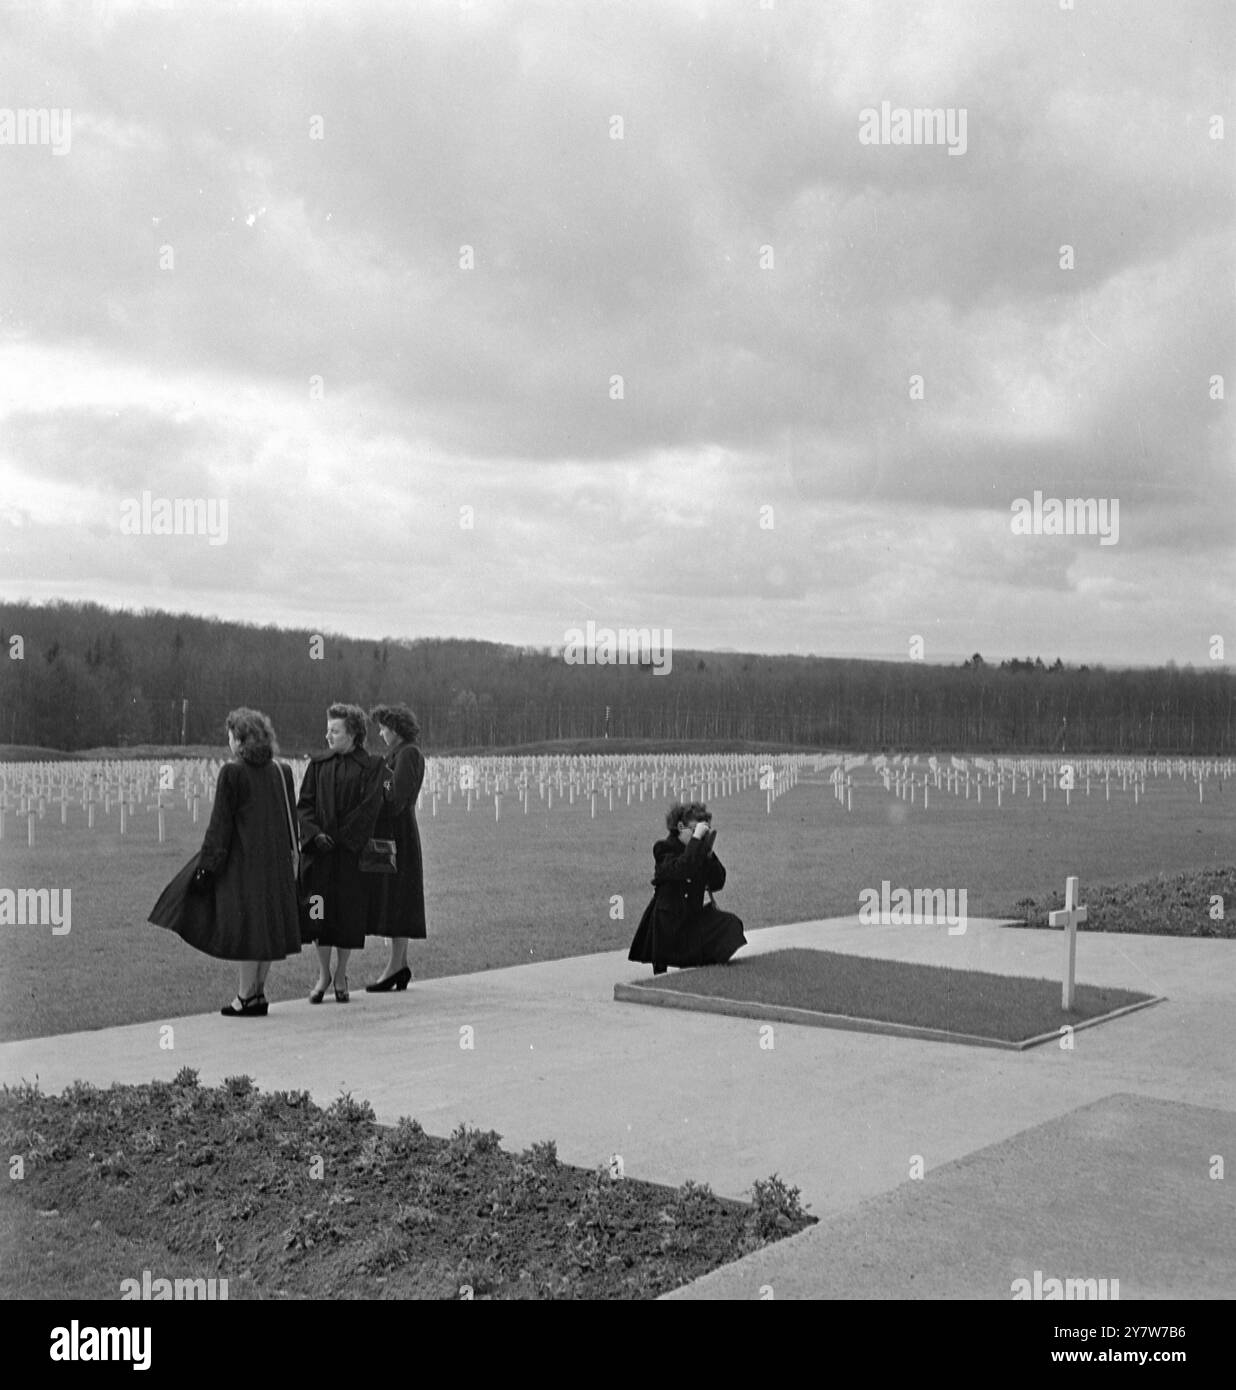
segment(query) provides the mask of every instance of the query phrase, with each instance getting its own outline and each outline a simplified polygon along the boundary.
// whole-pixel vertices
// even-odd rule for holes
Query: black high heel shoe
[[[327,989],[331,987],[331,983],[329,979],[326,985],[314,989],[310,994],[308,998],[311,1004],[318,1004],[322,1003]]]
[[[268,1003],[264,991],[260,990],[255,994],[246,999],[242,999],[237,993],[234,1002],[220,1009],[221,1015],[229,1017],[247,1017],[266,1016],[268,1012]],[[240,1008],[233,1007],[235,1003],[240,1003]]]
[[[350,998],[347,979],[345,974],[342,990],[336,985],[334,991],[337,1003],[348,1003]]]
[[[405,991],[412,977],[412,973],[409,967],[405,966],[393,975],[366,986],[366,992],[388,992],[393,989]]]

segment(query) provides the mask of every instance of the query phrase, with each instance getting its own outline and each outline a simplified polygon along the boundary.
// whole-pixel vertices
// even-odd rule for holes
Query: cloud
[[[260,586],[275,617],[329,609],[372,631],[448,631],[547,642],[579,619],[657,622],[725,646],[900,652],[910,612],[948,626],[963,650],[983,621],[1023,650],[1049,605],[1063,652],[1110,640],[1131,660],[1190,659],[1194,616],[1213,628],[1236,566],[1226,519],[1234,497],[1231,431],[1211,378],[1233,380],[1231,140],[1212,139],[1214,114],[1227,115],[1236,23],[1225,4],[1034,7],[1008,1],[828,5],[496,3],[482,5],[251,7],[227,16],[136,3],[104,5],[97,25],[30,11],[10,17],[11,103],[73,108],[72,154],[0,147],[13,215],[0,221],[0,466],[9,500],[0,526],[17,592],[74,592],[98,579],[131,603],[173,586],[178,604],[242,604]],[[169,496],[227,496],[233,529],[227,547],[122,546],[113,525],[118,499],[144,487]],[[1032,492],[1120,499],[1119,546],[1009,546],[1009,505]],[[860,112],[882,104],[967,110],[967,151],[860,144]],[[1144,577],[1153,574],[1158,618],[1147,624]],[[775,508],[776,530],[759,530],[760,506]]]

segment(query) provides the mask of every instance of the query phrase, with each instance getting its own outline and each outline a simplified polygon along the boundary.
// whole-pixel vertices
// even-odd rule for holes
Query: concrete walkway
[[[1234,942],[1080,933],[1077,979],[1168,995],[1167,1002],[1077,1034],[1072,1052],[1050,1044],[1021,1053],[776,1024],[771,1049],[763,1046],[757,1021],[614,1003],[614,982],[649,978],[650,969],[628,963],[622,951],[415,983],[404,995],[353,995],[351,1004],[279,1003],[265,1020],[227,1020],[216,1013],[0,1045],[0,1081],[34,1080],[51,1092],[74,1080],[144,1082],[193,1066],[207,1085],[246,1072],[264,1089],[307,1089],[323,1104],[347,1090],[369,1101],[382,1122],[414,1115],[429,1132],[446,1135],[461,1122],[499,1131],[509,1149],[552,1137],[564,1162],[590,1167],[621,1154],[626,1175],[677,1186],[690,1177],[727,1196],[747,1196],[752,1180],[778,1172],[823,1219],[906,1185],[915,1154],[929,1173],[1118,1092],[1229,1111],[1236,1105],[1236,948]],[[1064,944],[1060,933],[1018,930],[972,919],[961,937],[941,927],[869,927],[849,918],[752,931],[748,953],[798,945],[1020,975],[1059,977]],[[822,1226],[695,1285],[689,1293],[750,1297],[788,1270],[798,1297],[825,1289]]]

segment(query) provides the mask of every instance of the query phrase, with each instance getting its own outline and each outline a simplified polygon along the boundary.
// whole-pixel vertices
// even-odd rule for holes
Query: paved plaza
[[[620,1154],[626,1176],[677,1186],[690,1177],[734,1198],[774,1172],[798,1188],[822,1224],[679,1291],[675,1297],[1009,1297],[1011,1281],[1022,1276],[1119,1278],[1121,1298],[1236,1295],[1236,1248],[1213,1233],[1236,1228],[1232,1181],[1209,1177],[1211,1155],[1236,1162],[1236,990],[1230,941],[1083,933],[1077,943],[1077,980],[1165,995],[1166,1002],[1076,1034],[1072,1051],[1049,1043],[1024,1053],[783,1024],[768,1038],[758,1021],[614,1002],[614,983],[650,977],[620,951],[414,983],[406,994],[353,995],[350,1005],[280,1002],[265,1019],[227,1020],[214,1013],[0,1044],[0,1081],[37,1080],[46,1092],[74,1081],[148,1083],[193,1066],[207,1085],[244,1072],[264,1089],[306,1089],[323,1105],[345,1090],[370,1102],[381,1122],[414,1115],[429,1133],[447,1135],[462,1122],[500,1132],[508,1149],[552,1138],[563,1161],[589,1168]],[[942,927],[869,926],[849,917],[752,931],[746,954],[796,945],[1017,975],[1060,977],[1063,935],[972,919],[961,937]]]

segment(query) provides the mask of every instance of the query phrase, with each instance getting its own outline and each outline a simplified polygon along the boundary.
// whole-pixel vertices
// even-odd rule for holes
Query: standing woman
[[[220,769],[210,818],[201,849],[162,892],[148,920],[174,931],[193,947],[215,957],[239,962],[238,995],[221,1013],[227,1017],[264,1016],[269,1010],[263,987],[271,962],[301,952],[293,861],[295,838],[291,806],[295,793],[290,767],[274,759],[277,748],[273,728],[264,713],[244,707],[232,711],[225,722],[232,759]]]
[[[394,840],[396,847],[396,874],[374,876],[368,934],[388,937],[390,953],[387,966],[379,980],[365,987],[367,992],[404,991],[413,976],[407,961],[408,940],[426,938],[422,852],[415,810],[425,773],[425,761],[417,742],[420,730],[414,713],[405,704],[376,706],[370,713],[388,750],[385,758],[384,801],[374,836]]]
[[[297,805],[301,847],[305,854],[302,865],[301,939],[316,944],[320,977],[308,1000],[318,1005],[333,982],[337,1002],[348,1003],[347,963],[351,950],[364,947],[371,879],[358,868],[361,852],[372,834],[382,803],[382,760],[365,752],[366,716],[359,706],[337,703],[327,708],[326,751],[312,756],[306,771]],[[332,977],[331,950],[337,950],[337,965]]]

